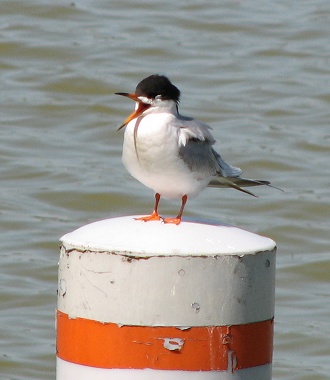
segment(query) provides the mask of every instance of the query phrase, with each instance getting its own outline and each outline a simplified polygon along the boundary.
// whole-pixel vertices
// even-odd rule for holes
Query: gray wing
[[[246,187],[264,185],[270,185],[269,181],[253,180],[240,177],[243,171],[240,168],[232,166],[226,163],[217,152],[213,150],[213,152],[218,161],[219,169],[213,179],[209,182],[208,187],[221,187],[226,188],[230,187],[256,197],[253,193],[242,188],[242,187]]]
[[[210,131],[212,129],[208,125],[192,118],[186,117],[178,114],[178,141],[179,147],[184,146],[192,139],[194,140],[207,141],[209,145],[213,145],[215,141]]]
[[[258,182],[251,180],[239,178],[242,171],[240,169],[227,164],[222,160],[218,153],[213,150],[209,142],[196,139],[189,139],[185,146],[180,147],[179,155],[191,170],[202,177],[213,177],[207,186],[214,187],[233,188],[253,196],[256,196],[252,193],[240,187],[242,186],[254,186],[264,184],[259,181]]]
[[[218,166],[217,158],[214,154],[212,147],[215,141],[210,131],[211,128],[207,125],[197,120],[179,115],[178,141],[179,149],[179,155],[189,168],[192,171],[200,174],[206,177],[216,175]]]
[[[213,176],[208,185],[210,187],[230,187],[246,193],[250,195],[255,196],[254,194],[242,188],[252,186],[267,185],[272,187],[268,181],[247,179],[241,177],[242,171],[240,168],[227,164],[222,158],[212,147],[215,141],[210,131],[211,127],[194,119],[188,118],[180,115],[181,124],[179,128],[178,134],[179,154],[182,159],[193,172],[200,173],[205,176]]]
[[[218,163],[216,158],[213,153],[213,149],[208,141],[202,141],[196,138],[192,138],[187,141],[185,145],[179,148],[179,155],[192,172],[199,173],[204,177],[213,176],[217,174]]]
[[[242,173],[241,169],[227,164],[221,157],[211,146],[216,142],[210,131],[211,128],[207,125],[197,120],[179,115],[178,142],[180,156],[192,171],[197,172],[203,172],[207,175],[226,177],[239,177]]]
[[[238,177],[242,174],[242,170],[240,168],[227,164],[221,157],[219,153],[217,153],[213,148],[212,150],[214,155],[216,159],[218,164],[218,168],[217,173],[219,176],[228,177]]]

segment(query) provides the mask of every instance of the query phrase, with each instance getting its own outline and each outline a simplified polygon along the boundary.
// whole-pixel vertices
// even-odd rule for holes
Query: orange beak
[[[137,95],[133,93],[125,93],[119,92],[114,94],[119,95],[127,97],[137,102],[138,102],[138,108],[131,113],[125,120],[123,124],[119,127],[117,131],[118,131],[124,127],[132,120],[135,118],[139,117],[144,111],[150,107],[150,105],[148,104],[143,103],[140,99],[138,99]]]

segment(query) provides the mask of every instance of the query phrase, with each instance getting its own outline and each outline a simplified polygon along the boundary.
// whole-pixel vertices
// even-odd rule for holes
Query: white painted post
[[[57,380],[64,380],[152,380],[232,380],[270,380],[272,358],[276,245],[272,240],[229,225],[183,222],[178,226],[154,221],[145,223],[128,216],[99,221],[80,228],[62,237],[59,271],[57,323]]]

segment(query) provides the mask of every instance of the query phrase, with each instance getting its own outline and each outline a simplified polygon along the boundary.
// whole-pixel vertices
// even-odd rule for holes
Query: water
[[[330,262],[329,257],[330,199],[329,195],[330,111],[330,5],[327,0],[305,1],[249,1],[181,0],[173,2],[145,1],[25,1],[1,1],[0,28],[1,123],[0,156],[1,199],[0,220],[1,231],[0,282],[0,338],[1,344],[0,379],[55,379],[55,347],[54,312],[56,305],[58,242],[60,236],[80,226],[96,220],[122,215],[151,212],[154,194],[128,176],[121,163],[122,133],[115,131],[133,107],[130,101],[112,95],[117,91],[132,91],[140,80],[153,73],[166,73],[182,92],[181,113],[199,118],[211,125],[220,150],[225,159],[243,169],[246,176],[270,180],[286,192],[263,188],[256,189],[258,200],[231,190],[209,189],[188,203],[185,215],[220,220],[269,236],[278,243],[274,362],[273,379],[318,380],[329,378],[330,366],[329,330],[330,324],[329,282]],[[160,204],[162,213],[176,215],[179,204],[164,201]]]

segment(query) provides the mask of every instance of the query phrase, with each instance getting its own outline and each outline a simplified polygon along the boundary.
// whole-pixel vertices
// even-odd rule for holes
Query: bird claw
[[[177,218],[163,218],[163,223],[168,224],[172,224],[179,225],[181,222],[181,218],[175,217]]]
[[[133,218],[136,220],[145,221],[143,222],[153,221],[157,221],[164,220],[157,214],[159,213],[153,212],[151,215],[137,218]]]

